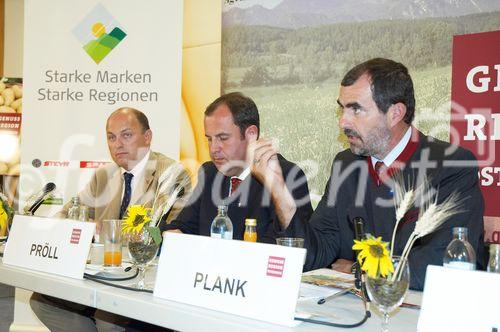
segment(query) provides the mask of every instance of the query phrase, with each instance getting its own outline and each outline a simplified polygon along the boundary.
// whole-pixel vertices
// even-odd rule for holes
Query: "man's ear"
[[[401,103],[397,103],[390,106],[387,113],[387,117],[388,123],[390,127],[396,126],[398,124],[403,121],[407,111],[406,107],[403,103],[399,102]]]
[[[149,129],[145,131],[143,135],[144,135],[147,144],[150,144],[152,140],[152,133],[151,129]]]
[[[245,137],[248,141],[252,142],[257,140],[259,135],[259,131],[257,127],[258,126],[252,125],[245,129]]]

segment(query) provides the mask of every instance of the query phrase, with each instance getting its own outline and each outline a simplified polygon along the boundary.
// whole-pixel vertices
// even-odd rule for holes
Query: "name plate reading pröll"
[[[79,279],[83,279],[84,270],[96,224],[87,222],[81,222],[65,219],[43,218],[31,216],[15,215],[3,259],[4,264],[60,275]]]
[[[165,234],[157,272],[154,295],[161,298],[189,304],[287,326],[295,326],[294,317],[306,249],[231,240],[216,239],[208,237],[169,233]]]

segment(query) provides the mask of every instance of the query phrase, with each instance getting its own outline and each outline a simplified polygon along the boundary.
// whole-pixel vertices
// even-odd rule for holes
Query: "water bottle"
[[[443,262],[443,266],[446,267],[461,269],[466,270],[475,270],[476,266],[476,257],[474,249],[468,241],[468,229],[465,227],[453,227],[453,239],[447,247],[444,255]]]
[[[500,244],[490,244],[489,253],[490,253],[488,266],[487,269],[488,272],[500,273]]]
[[[82,205],[81,205],[79,209],[79,215],[78,220],[84,222],[90,221],[89,220],[89,210],[88,206]]]
[[[67,216],[68,219],[78,220],[79,219],[80,211],[80,204],[79,197],[73,197],[72,200],[72,206],[68,209]]]
[[[215,238],[228,239],[233,239],[233,226],[231,221],[227,214],[227,206],[221,204],[218,208],[218,214],[214,219],[211,225],[211,237]]]

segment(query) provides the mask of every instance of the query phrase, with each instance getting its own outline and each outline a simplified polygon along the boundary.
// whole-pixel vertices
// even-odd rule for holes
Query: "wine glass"
[[[366,284],[368,293],[371,300],[383,315],[382,322],[382,332],[388,331],[389,315],[391,312],[401,305],[409,286],[409,265],[406,260],[402,260],[399,256],[393,256],[392,261],[395,272],[398,270],[398,265],[403,264],[400,271],[394,281],[391,274],[385,278],[381,277],[372,278],[367,276]]]
[[[135,264],[138,268],[139,272],[138,279],[137,283],[132,286],[139,289],[146,289],[145,278],[145,274],[147,266],[151,261],[155,258],[159,248],[159,245],[155,243],[152,236],[150,235],[145,226],[138,232],[133,232],[128,235],[128,243],[129,255]]]

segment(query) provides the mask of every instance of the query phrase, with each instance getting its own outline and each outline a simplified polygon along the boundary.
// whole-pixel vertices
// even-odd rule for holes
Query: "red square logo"
[[[79,244],[79,242],[81,234],[81,229],[74,228],[72,231],[70,242],[72,244]]]
[[[276,277],[281,278],[283,274],[285,262],[285,257],[269,256],[267,270],[267,276]]]

